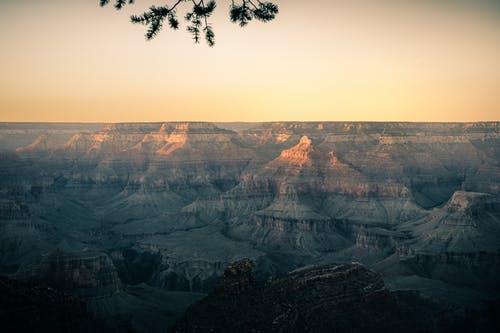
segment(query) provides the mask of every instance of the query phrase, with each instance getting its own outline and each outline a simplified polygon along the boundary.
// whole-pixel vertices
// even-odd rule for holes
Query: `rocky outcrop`
[[[74,293],[86,298],[104,297],[109,296],[117,292],[121,289],[121,283],[115,268],[109,257],[103,253],[97,253],[90,251],[85,251],[82,253],[70,253],[57,250],[42,259],[40,266],[33,273],[32,280],[39,281],[58,289]]]
[[[92,332],[105,332],[110,331],[103,324],[97,321],[88,313],[85,302],[71,295],[46,286],[32,285],[4,277],[0,277],[0,324],[3,331],[14,332]]]
[[[67,139],[64,137],[46,134],[43,134],[37,138],[31,143],[25,146],[19,147],[16,150],[17,153],[23,154],[50,153],[62,148]]]
[[[28,146],[37,141],[39,137],[41,142],[49,142],[57,143],[57,146],[48,145],[37,146],[41,148],[50,150],[59,148],[75,134],[84,131],[98,131],[104,124],[92,123],[23,123],[0,123],[0,152],[13,152],[19,148]],[[48,137],[49,141],[44,140]]]
[[[123,123],[104,126],[101,131],[92,133],[79,133],[73,136],[66,144],[64,149],[67,153],[93,156],[104,154],[121,158],[129,158],[135,155],[146,155],[151,156],[156,154],[165,158],[178,149],[185,148],[184,156],[176,156],[176,158],[187,159],[193,153],[190,149],[196,149],[198,144],[208,148],[212,145],[220,145],[214,148],[214,152],[223,147],[228,148],[236,134],[232,131],[221,129],[210,123]],[[199,150],[197,154],[204,154],[205,150]]]
[[[243,258],[241,260],[231,264],[225,269],[216,286],[216,293],[229,294],[234,294],[236,295],[246,291],[255,283],[255,275],[253,269],[253,262],[248,258]]]
[[[485,214],[487,212],[495,212],[500,209],[500,205],[490,194],[483,193],[456,191],[450,199],[446,208],[449,213],[460,213],[464,217],[478,217]],[[469,220],[457,224],[460,225],[469,224],[474,222]],[[454,223],[448,220],[443,222],[446,224]],[[472,225],[477,227],[477,225],[472,224]]]
[[[0,220],[22,220],[27,219],[30,215],[29,207],[25,203],[19,202],[12,200],[5,199],[1,200],[0,198]]]
[[[403,326],[406,331],[416,332],[420,331],[435,332],[452,325],[438,317],[437,305],[423,300],[415,295],[393,295],[386,290],[381,276],[357,264],[347,265],[334,265],[305,268],[262,282],[252,281],[249,260],[243,260],[232,264],[227,268],[216,290],[206,298],[191,306],[171,330],[175,332],[332,332],[373,332],[377,331],[398,332]]]
[[[312,142],[307,136],[303,136],[297,145],[287,150],[283,150],[277,160],[288,165],[294,165],[300,167],[309,162],[310,162],[310,155],[313,151]]]
[[[393,231],[381,228],[365,228],[361,227],[356,234],[356,247],[370,249],[382,249],[392,251],[396,245],[399,239],[404,238],[404,235],[399,234]]]
[[[429,253],[456,252],[460,253],[481,252],[497,252],[500,248],[500,202],[490,194],[470,192],[456,191],[445,206],[435,209],[425,218],[417,222],[411,222],[401,227],[401,229],[411,231],[416,237],[416,242],[413,246],[418,252]]]
[[[333,220],[327,216],[320,214],[310,207],[300,202],[297,192],[291,184],[282,184],[276,199],[265,209],[255,212],[254,216],[244,224],[235,228],[232,232],[241,237],[249,238],[256,242],[260,247],[269,248],[277,247],[291,249],[296,249],[308,251],[330,251],[346,247],[350,243],[340,233]]]
[[[65,147],[55,153],[55,159],[72,160],[75,165],[63,175],[72,183],[111,184],[128,188],[141,187],[163,191],[167,189],[180,196],[186,196],[192,199],[208,194],[213,195],[228,190],[236,185],[245,167],[255,154],[253,150],[243,146],[237,139],[237,134],[231,131],[219,128],[209,123],[124,123],[105,126],[101,131],[87,133],[83,132],[75,135],[66,143]]]
[[[498,214],[500,139],[499,122],[447,124],[432,123],[286,122],[230,125],[225,128],[209,123],[187,122],[161,123],[129,123],[67,127],[61,132],[50,124],[32,131],[23,129],[27,124],[0,124],[0,151],[11,150],[13,137],[19,138],[19,153],[2,155],[0,159],[0,271],[10,273],[23,272],[39,261],[40,256],[53,252],[61,241],[67,240],[71,254],[74,243],[81,243],[81,249],[95,249],[89,257],[55,260],[54,270],[69,279],[41,274],[79,289],[114,290],[115,269],[96,253],[110,253],[122,284],[138,286],[145,282],[156,289],[210,292],[227,264],[240,257],[250,257],[257,261],[256,276],[263,277],[308,264],[359,261],[392,273],[416,275],[447,280],[454,274],[473,282],[474,289],[492,285],[495,279],[481,280],[481,276],[495,276],[498,245]],[[54,136],[65,139],[66,145],[53,146],[49,141]]]
[[[166,290],[195,292],[206,293],[213,289],[216,283],[218,276],[223,269],[224,265],[222,262],[197,259],[193,259],[179,262],[177,258],[166,258],[166,263],[159,267],[149,281],[149,284]]]
[[[415,222],[411,221],[403,224],[399,229],[412,236],[402,244],[410,250],[410,255],[404,258],[403,264],[412,269],[419,275],[478,288],[487,287],[494,290],[500,290],[496,277],[500,272],[500,208],[498,199],[489,194],[472,192],[456,191],[444,207],[433,209],[426,217]]]

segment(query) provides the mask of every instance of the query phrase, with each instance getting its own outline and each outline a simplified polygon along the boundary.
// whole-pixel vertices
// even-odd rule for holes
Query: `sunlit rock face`
[[[278,161],[287,166],[292,165],[296,165],[294,166],[300,167],[307,163],[310,163],[310,155],[313,151],[312,142],[307,136],[303,136],[297,145],[289,149],[283,150],[278,158]]]
[[[25,154],[34,153],[32,154],[41,153],[49,153],[63,147],[64,143],[65,143],[65,139],[54,135],[43,134],[38,137],[31,143],[25,146],[17,147],[16,152]]]
[[[46,125],[0,126],[0,272],[20,278],[27,277],[48,281],[65,281],[77,290],[84,286],[126,294],[129,287],[181,292],[211,292],[227,265],[244,256],[254,260],[256,279],[264,278],[307,265],[360,262],[392,279],[406,277],[483,291],[500,292],[497,279],[499,268],[500,123],[441,123],[286,122],[243,124],[215,124],[203,122],[175,122],[171,123],[128,123],[101,125]],[[48,261],[52,253],[75,253],[74,248],[97,255]],[[104,292],[105,298],[117,300],[113,293]]]

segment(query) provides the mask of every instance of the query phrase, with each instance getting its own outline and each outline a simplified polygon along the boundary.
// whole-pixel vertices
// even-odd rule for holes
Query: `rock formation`
[[[213,293],[190,307],[172,329],[173,332],[332,332],[398,332],[402,329],[411,332],[436,332],[449,329],[461,319],[447,317],[443,308],[438,305],[420,298],[414,294],[391,294],[385,287],[381,276],[358,264],[321,266],[305,268],[261,282],[251,280],[251,266],[246,259],[229,265],[220,281],[219,286]]]
[[[33,274],[33,278],[55,288],[78,294],[85,298],[100,297],[108,296],[118,292],[121,288],[121,284],[114,266],[109,257],[102,253],[95,253],[91,251],[85,251],[78,253],[64,252],[57,250],[43,258],[40,264]]]
[[[147,298],[153,293],[208,293],[217,288],[217,279],[229,263],[246,256],[255,262],[255,279],[263,279],[308,265],[359,262],[384,274],[392,289],[398,287],[394,281],[416,281],[425,285],[431,297],[443,290],[458,290],[474,297],[458,299],[449,292],[448,299],[469,303],[499,296],[500,207],[500,126],[498,122],[454,123],[281,122],[246,124],[214,124],[202,122],[168,122],[162,123],[76,124],[0,124],[0,273],[21,279],[25,278],[71,289],[92,300],[92,308],[103,316],[110,313],[117,318],[141,307],[153,308],[163,300]],[[147,326],[147,310],[135,321]]]
[[[87,310],[85,302],[71,295],[46,286],[36,286],[3,277],[0,277],[0,293],[2,296],[0,299],[0,324],[3,331],[12,332],[31,332],[33,331],[46,333],[53,332],[109,332],[109,328],[92,318]]]

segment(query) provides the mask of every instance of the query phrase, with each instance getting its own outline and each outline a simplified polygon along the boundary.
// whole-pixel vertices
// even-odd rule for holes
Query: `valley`
[[[173,324],[189,305],[213,291],[227,266],[246,257],[253,262],[256,280],[265,280],[303,267],[338,264],[361,264],[379,274],[390,291],[418,291],[424,296],[459,305],[475,307],[500,297],[500,122],[468,123],[312,122],[236,123],[173,122],[169,123],[62,124],[0,124],[0,274],[14,280],[45,285],[77,295],[87,301],[90,313],[118,331],[125,326],[132,331],[160,331]]]

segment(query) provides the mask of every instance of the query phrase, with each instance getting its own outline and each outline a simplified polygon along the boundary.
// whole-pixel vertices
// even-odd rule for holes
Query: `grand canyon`
[[[245,325],[237,321],[242,311],[255,313],[255,328],[261,331],[320,331],[342,302],[365,314],[358,318],[371,318],[368,310],[362,310],[360,292],[372,295],[373,309],[394,313],[394,304],[417,304],[427,312],[399,315],[417,323],[432,316],[429,309],[445,307],[456,317],[464,308],[479,314],[495,308],[500,292],[500,122],[457,123],[312,122],[232,123],[171,122],[96,124],[56,123],[0,123],[0,267],[2,295],[14,295],[1,301],[13,317],[24,315],[14,304],[18,295],[51,293],[54,300],[62,299],[66,311],[77,315],[95,330],[148,332],[177,331],[245,331]],[[282,313],[310,314],[309,326],[300,326]],[[274,309],[271,302],[283,303],[299,301],[287,311]],[[60,315],[59,325],[72,325],[71,315]],[[247,298],[256,293],[254,308],[237,297]],[[345,314],[337,331],[349,331]],[[322,290],[317,298],[312,290],[319,282]],[[376,326],[387,331],[398,331],[392,326]],[[481,314],[476,321],[491,326]],[[353,324],[351,332],[364,330]],[[317,304],[330,304],[328,311]],[[222,320],[225,311],[232,316]]]

